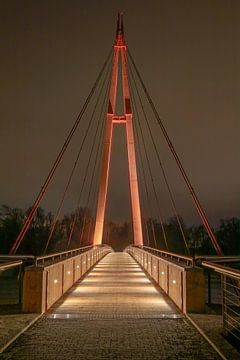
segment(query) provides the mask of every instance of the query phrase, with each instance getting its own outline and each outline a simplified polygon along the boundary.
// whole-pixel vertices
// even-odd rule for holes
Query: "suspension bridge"
[[[27,215],[20,232],[12,245],[8,255],[0,257],[0,278],[2,282],[1,303],[14,302],[17,297],[23,313],[41,314],[25,332],[2,348],[0,358],[5,359],[206,359],[217,359],[226,358],[221,349],[221,340],[216,344],[200,329],[189,314],[206,312],[206,303],[211,306],[212,298],[211,275],[219,281],[219,303],[222,307],[222,331],[226,337],[232,337],[237,345],[240,339],[239,272],[226,265],[230,261],[238,261],[238,257],[225,257],[203,208],[155,106],[134,59],[126,44],[121,13],[118,17],[115,42],[85,102],[45,180],[35,201]],[[123,127],[126,139],[132,225],[132,241],[123,252],[114,252],[110,242],[105,244],[106,235],[105,229],[112,145],[116,125]],[[193,258],[190,254],[188,241],[171,184],[161,154],[159,143],[162,139],[171,154],[217,256]],[[51,222],[48,235],[42,241],[42,253],[36,256],[22,254],[24,243],[39,209],[60,169],[65,156],[76,136],[78,148],[57,205],[55,215]],[[65,251],[52,253],[51,248],[65,202],[75,177],[78,179],[79,195],[76,201],[76,209],[65,229]],[[166,230],[159,187],[165,189],[172,213],[176,220],[183,250],[182,254],[173,253]],[[157,217],[161,228],[160,241],[157,237],[153,217]],[[122,103],[122,114],[117,111],[119,96]],[[151,162],[150,147],[154,154],[154,163]],[[235,356],[232,349],[231,358]]]

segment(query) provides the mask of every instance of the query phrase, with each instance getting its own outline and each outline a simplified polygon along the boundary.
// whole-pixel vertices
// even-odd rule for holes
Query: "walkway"
[[[73,360],[78,359],[91,360],[95,359],[104,360],[117,359],[121,360],[140,359],[150,360],[159,359],[220,359],[214,351],[191,325],[185,320],[166,296],[157,288],[153,284],[130,256],[124,253],[112,253],[103,258],[88,275],[74,286],[69,293],[52,307],[50,311],[21,336],[1,355],[0,359],[37,360]]]

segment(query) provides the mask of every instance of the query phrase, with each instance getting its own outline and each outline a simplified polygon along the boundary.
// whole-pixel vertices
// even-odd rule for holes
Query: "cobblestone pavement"
[[[92,360],[121,360],[142,359],[146,360],[163,359],[219,359],[218,355],[185,318],[181,317],[177,310],[161,291],[155,287],[130,256],[123,253],[114,253],[108,255],[80,282],[60,301],[55,304],[52,309],[23,334],[0,356],[1,360],[13,359],[18,360],[73,360],[77,359]]]
[[[222,316],[220,315],[198,314],[190,314],[190,316],[195,323],[200,327],[208,337],[217,347],[225,356],[227,358],[233,360],[239,360],[240,358],[240,354],[222,335],[222,330],[223,326],[222,321]]]
[[[15,336],[32,321],[37,317],[37,314],[14,314],[12,315],[0,315],[0,349]]]

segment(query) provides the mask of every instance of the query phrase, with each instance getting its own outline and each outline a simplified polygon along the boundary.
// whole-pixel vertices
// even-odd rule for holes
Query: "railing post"
[[[21,306],[22,302],[23,286],[23,265],[22,263],[19,267],[19,273],[18,277],[19,287],[19,303]]]
[[[208,304],[211,305],[211,271],[207,270],[207,274],[208,290]]]
[[[222,310],[223,328],[223,332],[224,336],[227,336],[227,312],[226,295],[226,282],[227,278],[225,274],[224,276],[222,273],[221,277],[222,289]]]

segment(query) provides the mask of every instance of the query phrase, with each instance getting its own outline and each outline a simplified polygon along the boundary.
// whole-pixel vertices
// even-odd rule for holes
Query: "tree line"
[[[212,245],[208,235],[203,225],[197,225],[187,226],[180,217],[182,233],[179,228],[179,221],[176,217],[172,217],[165,223],[161,225],[156,219],[148,219],[143,221],[143,231],[144,243],[148,246],[181,254],[189,254],[193,256],[204,255],[214,255],[215,251]],[[76,212],[72,212],[63,216],[61,219],[57,220],[46,253],[58,252],[80,247],[90,245],[92,241],[94,230],[94,218],[88,208],[79,208]],[[55,221],[54,216],[51,212],[45,212],[43,208],[39,208],[17,253],[39,255],[43,254],[53,225]],[[0,254],[8,254],[14,241],[19,233],[22,226],[28,214],[31,209],[25,210],[17,208],[12,208],[7,205],[2,205],[0,209]],[[218,226],[214,229],[217,239],[225,255],[240,255],[240,217],[233,217],[231,218],[221,219]],[[120,224],[105,220],[103,236],[103,243],[111,245],[115,250],[120,251],[133,242],[133,235],[131,223],[125,222]],[[185,236],[185,243],[183,239],[182,231]],[[75,225],[73,228],[73,221]],[[163,228],[165,233],[164,237]]]

